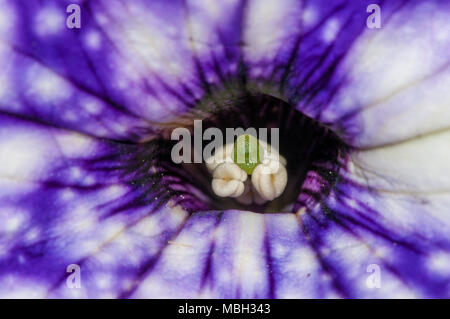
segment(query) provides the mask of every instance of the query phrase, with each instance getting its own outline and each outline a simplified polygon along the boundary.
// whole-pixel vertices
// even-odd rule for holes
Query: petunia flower
[[[55,298],[393,298],[450,297],[450,171],[449,167],[450,123],[450,3],[436,0],[426,1],[189,0],[0,1],[0,297]],[[282,196],[263,205],[247,205],[216,196],[211,190],[211,177],[204,164],[176,164],[172,161],[170,132],[177,127],[192,129],[194,119],[202,119],[205,127],[280,127],[280,152],[287,160],[288,183]],[[81,28],[67,28],[68,5],[80,5]],[[381,28],[367,27],[372,2],[381,8]],[[72,282],[74,271],[80,271],[79,282]]]

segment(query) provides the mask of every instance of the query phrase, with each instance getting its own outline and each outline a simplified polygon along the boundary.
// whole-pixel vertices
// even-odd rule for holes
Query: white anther
[[[243,194],[245,188],[244,183],[247,178],[246,172],[241,169],[237,164],[231,163],[226,162],[218,165],[214,170],[213,173],[212,188],[215,194],[221,197],[237,197]]]
[[[236,198],[236,200],[240,203],[244,205],[249,205],[253,203],[260,205],[264,204],[266,202],[258,193],[251,185],[251,181],[247,180],[245,183],[245,188],[243,194]]]
[[[266,164],[262,163],[257,166],[254,170],[251,178],[252,184],[255,189],[264,200],[270,201],[277,197],[281,195],[285,188],[287,183],[287,173],[286,169],[282,163],[271,160]]]
[[[286,159],[274,148],[263,140],[259,140],[260,145],[263,147],[264,151],[264,155],[262,160],[260,161],[264,164],[268,164],[270,160],[278,161],[279,162],[285,166],[287,163]]]
[[[233,149],[234,147],[234,143],[231,143],[224,145],[216,149],[215,154],[205,160],[207,168],[210,173],[213,172],[216,167],[221,164],[226,162],[227,163],[233,163],[232,156]]]

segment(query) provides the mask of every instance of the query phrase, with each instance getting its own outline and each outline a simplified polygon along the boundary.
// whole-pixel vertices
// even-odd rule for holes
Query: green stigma
[[[234,144],[233,161],[243,170],[249,175],[251,175],[256,166],[261,163],[260,161],[263,156],[263,149],[257,139],[249,134],[239,135]]]

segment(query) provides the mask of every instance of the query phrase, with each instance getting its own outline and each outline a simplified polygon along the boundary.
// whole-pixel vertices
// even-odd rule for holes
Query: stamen
[[[206,160],[206,164],[208,169],[213,175],[212,187],[215,194],[221,197],[235,197],[237,201],[245,205],[249,205],[253,203],[261,205],[276,198],[282,194],[286,186],[288,178],[286,168],[286,159],[278,153],[278,151],[265,142],[257,139],[250,135],[242,135],[237,138],[236,143],[231,143],[217,149],[214,155]],[[247,175],[251,175],[251,181],[247,179]]]
[[[256,190],[252,187],[250,179],[245,182],[245,187],[244,191],[242,195],[236,198],[237,201],[242,204],[246,205],[250,205],[254,203],[258,205],[261,205],[267,202],[267,200],[263,199]]]
[[[207,169],[211,173],[214,171],[217,166],[221,164],[226,162],[229,163],[233,163],[232,157],[232,153],[234,148],[234,143],[230,143],[225,145],[218,147],[215,151],[214,155],[205,160]]]
[[[215,194],[221,197],[237,197],[243,194],[245,188],[243,182],[245,182],[247,178],[247,174],[242,170],[236,164],[227,162],[221,164],[216,167],[213,173],[212,188]]]
[[[265,164],[263,163],[257,166],[253,172],[251,179],[253,186],[262,198],[266,200],[270,201],[281,195],[285,188],[287,183],[287,173],[286,169],[283,164],[280,163],[273,160],[269,160],[269,162]]]
[[[259,142],[262,147],[264,151],[263,160],[262,158],[262,163],[268,163],[270,159],[279,161],[281,163],[285,166],[287,165],[287,162],[285,158],[274,148],[269,144],[262,140],[259,140]]]

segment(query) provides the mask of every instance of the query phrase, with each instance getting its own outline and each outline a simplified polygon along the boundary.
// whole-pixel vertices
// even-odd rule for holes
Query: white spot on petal
[[[63,30],[64,26],[65,28],[64,10],[59,10],[56,8],[47,7],[47,8],[40,9],[35,18],[34,24],[35,30],[38,35],[43,36],[53,35]]]

